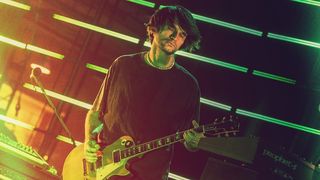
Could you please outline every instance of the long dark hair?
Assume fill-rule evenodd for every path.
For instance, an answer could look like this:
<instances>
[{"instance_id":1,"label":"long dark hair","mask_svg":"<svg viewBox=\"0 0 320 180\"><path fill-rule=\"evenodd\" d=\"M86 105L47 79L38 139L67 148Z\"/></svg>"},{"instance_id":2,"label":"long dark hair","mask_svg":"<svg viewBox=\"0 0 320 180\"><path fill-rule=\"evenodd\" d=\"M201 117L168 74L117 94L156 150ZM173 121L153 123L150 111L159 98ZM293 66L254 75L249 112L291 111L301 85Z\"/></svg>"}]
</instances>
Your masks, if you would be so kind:
<instances>
[{"instance_id":1,"label":"long dark hair","mask_svg":"<svg viewBox=\"0 0 320 180\"><path fill-rule=\"evenodd\" d=\"M200 48L200 44L201 36L199 30L193 17L192 16L191 12L187 9L179 5L175 6L167 6L163 8L156 10L154 14L150 17L149 22L145 25L154 27L159 31L161 31L164 26L167 25L173 25L174 23L178 23L181 27L187 34L186 40L185 41L181 48L182 49L191 52ZM152 35L148 32L148 37L151 43L152 43L153 39Z\"/></svg>"}]
</instances>

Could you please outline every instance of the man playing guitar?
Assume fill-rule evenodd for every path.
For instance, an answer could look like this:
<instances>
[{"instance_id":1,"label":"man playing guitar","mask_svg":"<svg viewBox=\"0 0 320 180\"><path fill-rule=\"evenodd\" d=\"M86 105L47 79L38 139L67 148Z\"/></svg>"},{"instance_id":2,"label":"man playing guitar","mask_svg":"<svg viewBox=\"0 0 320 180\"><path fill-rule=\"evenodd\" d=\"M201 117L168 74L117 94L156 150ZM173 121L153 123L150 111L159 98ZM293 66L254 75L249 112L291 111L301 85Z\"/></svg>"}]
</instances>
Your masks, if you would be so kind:
<instances>
[{"instance_id":1,"label":"man playing guitar","mask_svg":"<svg viewBox=\"0 0 320 180\"><path fill-rule=\"evenodd\" d=\"M83 147L85 160L89 163L94 163L98 160L97 151L109 146L123 136L130 136L136 144L144 143L154 139L188 129L192 124L197 128L199 117L200 95L199 85L193 75L175 61L175 52L179 50L191 51L199 48L200 34L194 19L189 11L185 8L181 6L169 6L158 10L151 16L149 21L146 25L148 37L151 43L151 50L135 54L121 56L112 63L96 98L92 109L87 113L85 125L85 142ZM173 146L171 145L152 151L126 161L125 168L129 173L114 175L107 179L141 179L146 180L159 179L167 179L170 168L170 164L173 154ZM185 148L191 151L196 150L200 138L204 135L200 133L190 130L183 134ZM130 141L118 141L126 147L131 146Z\"/></svg>"}]
</instances>

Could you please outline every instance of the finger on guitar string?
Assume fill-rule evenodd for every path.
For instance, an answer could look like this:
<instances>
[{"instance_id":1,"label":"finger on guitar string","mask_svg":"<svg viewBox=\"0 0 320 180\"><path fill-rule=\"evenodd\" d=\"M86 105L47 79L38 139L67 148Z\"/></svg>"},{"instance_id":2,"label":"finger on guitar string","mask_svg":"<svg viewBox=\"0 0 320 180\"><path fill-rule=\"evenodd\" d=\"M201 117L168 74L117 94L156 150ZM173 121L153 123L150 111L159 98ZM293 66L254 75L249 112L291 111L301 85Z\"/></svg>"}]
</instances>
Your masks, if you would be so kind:
<instances>
[{"instance_id":1,"label":"finger on guitar string","mask_svg":"<svg viewBox=\"0 0 320 180\"><path fill-rule=\"evenodd\" d=\"M199 126L199 125L196 120L192 120L192 123L194 128L198 128Z\"/></svg>"}]
</instances>

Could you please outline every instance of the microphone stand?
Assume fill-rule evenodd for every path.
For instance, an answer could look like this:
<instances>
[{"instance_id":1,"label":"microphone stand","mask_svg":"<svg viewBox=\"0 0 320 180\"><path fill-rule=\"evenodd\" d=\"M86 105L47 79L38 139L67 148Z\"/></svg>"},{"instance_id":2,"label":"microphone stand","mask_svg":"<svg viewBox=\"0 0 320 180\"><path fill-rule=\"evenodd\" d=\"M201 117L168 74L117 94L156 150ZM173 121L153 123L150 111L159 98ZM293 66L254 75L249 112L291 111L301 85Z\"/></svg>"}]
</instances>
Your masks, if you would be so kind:
<instances>
[{"instance_id":1,"label":"microphone stand","mask_svg":"<svg viewBox=\"0 0 320 180\"><path fill-rule=\"evenodd\" d=\"M72 136L70 131L66 125L57 111L57 110L53 103L49 97L46 93L44 89L42 84L34 74L33 72L34 70L33 68L32 73L30 77L40 88L49 105L54 111L55 114L63 128L67 133L72 142L73 146L76 147L76 144L74 139L73 136Z\"/></svg>"}]
</instances>

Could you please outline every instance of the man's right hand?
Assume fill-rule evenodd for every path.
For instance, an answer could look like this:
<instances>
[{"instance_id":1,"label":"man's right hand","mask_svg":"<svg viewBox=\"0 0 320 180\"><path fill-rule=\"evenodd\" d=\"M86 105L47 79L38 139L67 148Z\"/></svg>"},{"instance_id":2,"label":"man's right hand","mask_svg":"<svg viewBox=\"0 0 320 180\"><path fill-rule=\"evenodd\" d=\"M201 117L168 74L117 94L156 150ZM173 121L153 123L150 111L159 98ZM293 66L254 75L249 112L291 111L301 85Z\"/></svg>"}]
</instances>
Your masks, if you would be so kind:
<instances>
[{"instance_id":1,"label":"man's right hand","mask_svg":"<svg viewBox=\"0 0 320 180\"><path fill-rule=\"evenodd\" d=\"M84 143L84 156L87 162L93 163L96 162L98 157L97 156L97 152L100 148L99 144L95 143L97 142L93 140L89 140Z\"/></svg>"}]
</instances>

